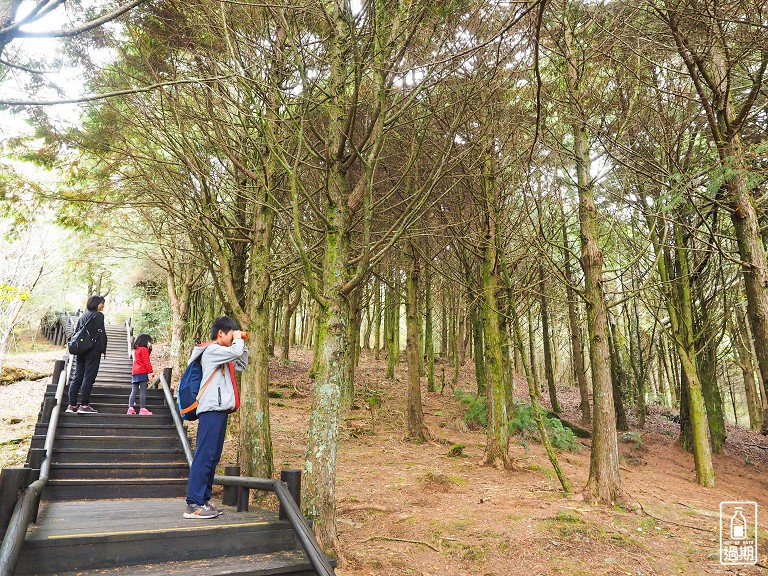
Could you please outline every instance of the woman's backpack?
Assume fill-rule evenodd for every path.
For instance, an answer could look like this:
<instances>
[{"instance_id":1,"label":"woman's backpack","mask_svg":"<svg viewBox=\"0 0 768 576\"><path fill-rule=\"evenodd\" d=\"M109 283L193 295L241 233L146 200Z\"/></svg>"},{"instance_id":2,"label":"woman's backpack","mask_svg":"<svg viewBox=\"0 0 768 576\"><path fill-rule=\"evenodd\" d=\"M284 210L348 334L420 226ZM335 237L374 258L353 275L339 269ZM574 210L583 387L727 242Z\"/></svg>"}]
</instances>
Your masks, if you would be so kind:
<instances>
[{"instance_id":1,"label":"woman's backpack","mask_svg":"<svg viewBox=\"0 0 768 576\"><path fill-rule=\"evenodd\" d=\"M67 343L67 347L70 354L77 355L85 354L95 347L95 342L87 328L87 327L94 315L92 315L73 335Z\"/></svg>"}]
</instances>

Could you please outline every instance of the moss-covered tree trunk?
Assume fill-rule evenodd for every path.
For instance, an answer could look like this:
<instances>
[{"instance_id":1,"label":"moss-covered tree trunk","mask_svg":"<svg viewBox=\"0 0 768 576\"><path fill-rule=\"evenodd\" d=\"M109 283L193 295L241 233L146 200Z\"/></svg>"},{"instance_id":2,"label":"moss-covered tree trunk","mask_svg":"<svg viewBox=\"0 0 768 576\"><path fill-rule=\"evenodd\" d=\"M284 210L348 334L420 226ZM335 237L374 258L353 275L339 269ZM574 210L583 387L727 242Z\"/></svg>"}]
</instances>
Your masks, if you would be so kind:
<instances>
[{"instance_id":1,"label":"moss-covered tree trunk","mask_svg":"<svg viewBox=\"0 0 768 576\"><path fill-rule=\"evenodd\" d=\"M562 411L557 396L555 376L552 355L552 341L550 335L550 324L548 303L546 295L546 279L543 265L539 264L539 296L544 356L545 375L547 384L552 411L558 414Z\"/></svg>"},{"instance_id":2,"label":"moss-covered tree trunk","mask_svg":"<svg viewBox=\"0 0 768 576\"><path fill-rule=\"evenodd\" d=\"M514 406L515 376L511 353L513 348L510 339L510 326L509 322L510 314L509 307L510 305L511 291L505 288L499 292L499 304L500 308L499 319L499 329L501 341L502 355L502 365L503 381L507 414L511 414Z\"/></svg>"},{"instance_id":3,"label":"moss-covered tree trunk","mask_svg":"<svg viewBox=\"0 0 768 576\"><path fill-rule=\"evenodd\" d=\"M290 360L290 351L292 331L292 320L295 316L295 313L301 300L302 290L301 285L298 285L291 299L291 293L286 294L283 310L283 317L281 325L281 363L288 364Z\"/></svg>"},{"instance_id":4,"label":"moss-covered tree trunk","mask_svg":"<svg viewBox=\"0 0 768 576\"><path fill-rule=\"evenodd\" d=\"M335 506L335 488L338 436L340 420L341 396L345 375L345 358L350 352L347 337L346 301L343 290L346 273L347 244L345 236L347 223L347 213L343 202L345 185L344 176L337 171L332 171L329 197L327 201L325 215L327 226L325 234L325 252L323 264L323 295L320 305L323 322L318 325L318 350L305 462L306 471L303 504L308 517L315 522L315 532L322 547L327 551L339 551L336 529Z\"/></svg>"},{"instance_id":5,"label":"moss-covered tree trunk","mask_svg":"<svg viewBox=\"0 0 768 576\"><path fill-rule=\"evenodd\" d=\"M762 407L755 377L755 372L751 346L748 346L749 340L749 335L744 316L735 308L729 318L730 338L736 353L736 359L742 373L751 431L759 431L762 427Z\"/></svg>"},{"instance_id":6,"label":"moss-covered tree trunk","mask_svg":"<svg viewBox=\"0 0 768 576\"><path fill-rule=\"evenodd\" d=\"M486 445L484 459L485 464L501 468L511 467L511 462L508 450L509 438L507 408L499 317L500 312L499 297L501 286L500 252L501 240L499 236L499 193L496 180L496 169L493 145L487 144L484 151L486 156L482 166L481 183L483 196L481 208L483 226L480 298L480 304L477 308L481 329L482 345L476 349L476 358L482 355L487 408Z\"/></svg>"},{"instance_id":7,"label":"moss-covered tree trunk","mask_svg":"<svg viewBox=\"0 0 768 576\"><path fill-rule=\"evenodd\" d=\"M440 358L444 359L448 357L449 349L448 343L449 325L449 314L445 282L443 282L440 289L440 300L441 304L440 311L440 316L441 320L440 327L440 345L439 350Z\"/></svg>"},{"instance_id":8,"label":"moss-covered tree trunk","mask_svg":"<svg viewBox=\"0 0 768 576\"><path fill-rule=\"evenodd\" d=\"M381 343L381 321L382 317L381 310L381 283L377 275L374 282L373 295L373 324L374 340L373 345L374 357L377 361L380 357Z\"/></svg>"},{"instance_id":9,"label":"moss-covered tree trunk","mask_svg":"<svg viewBox=\"0 0 768 576\"><path fill-rule=\"evenodd\" d=\"M717 355L716 344L710 339L716 337L709 330L705 330L699 334L705 336L706 340L700 338L701 343L696 357L697 367L699 373L708 422L711 444L711 448L714 453L722 453L726 438L726 433L722 394L717 381ZM700 330L708 323L704 322Z\"/></svg>"},{"instance_id":10,"label":"moss-covered tree trunk","mask_svg":"<svg viewBox=\"0 0 768 576\"><path fill-rule=\"evenodd\" d=\"M731 218L733 223L741 261L747 302L747 314L760 376L759 383L762 396L768 398L768 263L761 238L757 212L750 191L744 154L739 137L735 135L731 141L721 147L721 162L732 175L728 180L726 185L732 204ZM768 425L768 410L764 410L762 419L764 426Z\"/></svg>"},{"instance_id":11,"label":"moss-covered tree trunk","mask_svg":"<svg viewBox=\"0 0 768 576\"><path fill-rule=\"evenodd\" d=\"M622 375L621 358L617 342L615 325L608 322L609 349L610 353L610 369L613 392L613 401L616 418L616 426L617 430L625 431L629 430L622 395L624 386L622 385L624 379Z\"/></svg>"},{"instance_id":12,"label":"moss-covered tree trunk","mask_svg":"<svg viewBox=\"0 0 768 576\"><path fill-rule=\"evenodd\" d=\"M348 407L352 405L354 397L355 381L355 369L360 351L359 346L360 334L361 312L360 308L361 302L361 291L359 288L352 291L345 299L345 315L348 319L346 340L348 344L347 354L345 356L345 374L341 394L341 399L343 407Z\"/></svg>"},{"instance_id":13,"label":"moss-covered tree trunk","mask_svg":"<svg viewBox=\"0 0 768 576\"><path fill-rule=\"evenodd\" d=\"M166 261L167 267L167 289L171 310L171 340L169 353L174 374L180 374L180 357L184 333L184 325L189 307L191 282L185 278L184 270L180 270L182 277L178 279L175 267L179 264L171 259Z\"/></svg>"},{"instance_id":14,"label":"moss-covered tree trunk","mask_svg":"<svg viewBox=\"0 0 768 576\"><path fill-rule=\"evenodd\" d=\"M433 332L433 309L432 286L432 281L430 272L426 269L425 280L425 335L424 339L425 349L427 380L427 390L430 392L435 392L435 354Z\"/></svg>"},{"instance_id":15,"label":"moss-covered tree trunk","mask_svg":"<svg viewBox=\"0 0 768 576\"><path fill-rule=\"evenodd\" d=\"M406 341L407 373L408 387L407 414L408 438L412 441L423 443L428 437L424 421L421 397L421 389L419 369L419 358L421 354L419 338L418 298L421 272L420 259L417 251L413 243L409 241L406 256L408 264L406 282L406 328L407 332Z\"/></svg>"},{"instance_id":16,"label":"moss-covered tree trunk","mask_svg":"<svg viewBox=\"0 0 768 576\"><path fill-rule=\"evenodd\" d=\"M385 333L385 341L387 360L387 364L385 376L390 379L394 378L394 372L399 360L399 341L398 343L400 297L398 292L392 285L388 284L386 289L385 302L385 312L386 316L384 329Z\"/></svg>"},{"instance_id":17,"label":"moss-covered tree trunk","mask_svg":"<svg viewBox=\"0 0 768 576\"><path fill-rule=\"evenodd\" d=\"M687 253L683 238L682 224L676 222L675 227L676 256L675 263L676 274L672 295L676 296L674 304L668 307L672 323L675 343L685 377L683 383L687 400L688 413L691 429L691 447L695 462L697 482L704 486L713 487L715 482L714 471L712 464L708 420L698 370L696 364L696 354L692 310L692 301Z\"/></svg>"},{"instance_id":18,"label":"moss-covered tree trunk","mask_svg":"<svg viewBox=\"0 0 768 576\"><path fill-rule=\"evenodd\" d=\"M247 342L250 353L249 362L241 380L241 397L239 463L243 475L270 478L274 471L269 408L269 353L270 325L269 321L270 251L274 214L268 203L266 194L256 211L249 265L249 290L248 309L250 337Z\"/></svg>"},{"instance_id":19,"label":"moss-covered tree trunk","mask_svg":"<svg viewBox=\"0 0 768 576\"><path fill-rule=\"evenodd\" d=\"M537 368L537 358L535 342L535 325L533 319L533 306L532 302L528 309L527 319L529 352L531 375L535 384L536 389L540 395L542 391L542 384L539 377L539 372Z\"/></svg>"},{"instance_id":20,"label":"moss-covered tree trunk","mask_svg":"<svg viewBox=\"0 0 768 576\"><path fill-rule=\"evenodd\" d=\"M487 384L487 376L485 364L483 335L484 317L485 310L478 306L474 306L470 312L470 319L472 330L472 348L475 367L476 382L477 388L476 392L478 396L485 395Z\"/></svg>"}]
</instances>

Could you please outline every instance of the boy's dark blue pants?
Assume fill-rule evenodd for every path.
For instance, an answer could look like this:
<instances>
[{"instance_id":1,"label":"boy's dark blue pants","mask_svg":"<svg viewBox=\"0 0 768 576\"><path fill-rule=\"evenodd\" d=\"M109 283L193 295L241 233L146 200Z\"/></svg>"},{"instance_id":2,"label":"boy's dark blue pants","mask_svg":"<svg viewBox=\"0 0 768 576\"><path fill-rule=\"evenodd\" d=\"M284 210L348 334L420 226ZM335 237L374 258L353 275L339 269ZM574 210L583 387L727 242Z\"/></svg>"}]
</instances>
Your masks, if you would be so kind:
<instances>
[{"instance_id":1,"label":"boy's dark blue pants","mask_svg":"<svg viewBox=\"0 0 768 576\"><path fill-rule=\"evenodd\" d=\"M187 493L186 503L202 505L212 497L212 487L217 465L221 457L229 411L210 411L199 414L195 454L190 469Z\"/></svg>"}]
</instances>

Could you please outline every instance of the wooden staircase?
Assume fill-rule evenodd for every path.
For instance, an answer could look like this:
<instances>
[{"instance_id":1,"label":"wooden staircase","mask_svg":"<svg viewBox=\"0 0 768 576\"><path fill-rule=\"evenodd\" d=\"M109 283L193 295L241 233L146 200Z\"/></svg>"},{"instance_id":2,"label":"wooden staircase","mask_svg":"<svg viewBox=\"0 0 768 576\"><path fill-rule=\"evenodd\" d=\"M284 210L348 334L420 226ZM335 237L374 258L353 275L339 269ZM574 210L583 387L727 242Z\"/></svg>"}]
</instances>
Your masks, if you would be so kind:
<instances>
[{"instance_id":1,"label":"wooden staircase","mask_svg":"<svg viewBox=\"0 0 768 576\"><path fill-rule=\"evenodd\" d=\"M147 390L147 405L153 416L126 415L131 369L125 326L107 325L109 344L91 395L91 404L99 414L65 414L66 396L62 404L48 483L43 492L36 524L30 525L16 569L16 575L115 574L163 575L172 573L211 576L223 574L308 576L316 573L299 545L292 525L267 509L240 513L229 507L223 515L213 520L183 520L188 466L171 414L161 390ZM43 456L47 422L38 421L27 461L35 469ZM54 396L56 386L50 385L45 396Z\"/></svg>"}]
</instances>

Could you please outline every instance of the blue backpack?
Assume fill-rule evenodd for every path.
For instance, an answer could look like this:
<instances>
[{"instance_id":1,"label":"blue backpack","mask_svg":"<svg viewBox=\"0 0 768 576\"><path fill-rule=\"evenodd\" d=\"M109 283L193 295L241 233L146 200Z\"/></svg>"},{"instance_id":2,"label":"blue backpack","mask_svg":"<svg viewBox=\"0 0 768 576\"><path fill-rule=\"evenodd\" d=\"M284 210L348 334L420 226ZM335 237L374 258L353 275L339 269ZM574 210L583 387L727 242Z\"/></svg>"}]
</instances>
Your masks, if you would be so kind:
<instances>
[{"instance_id":1,"label":"blue backpack","mask_svg":"<svg viewBox=\"0 0 768 576\"><path fill-rule=\"evenodd\" d=\"M202 365L201 363L202 353L195 360L189 363L182 376L178 387L177 394L178 409L182 418L188 421L194 421L198 419L196 411L199 399L206 388L211 381L216 372L215 370L201 388L202 376Z\"/></svg>"}]
</instances>

